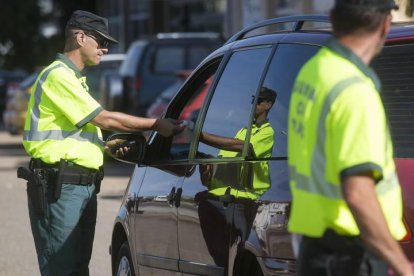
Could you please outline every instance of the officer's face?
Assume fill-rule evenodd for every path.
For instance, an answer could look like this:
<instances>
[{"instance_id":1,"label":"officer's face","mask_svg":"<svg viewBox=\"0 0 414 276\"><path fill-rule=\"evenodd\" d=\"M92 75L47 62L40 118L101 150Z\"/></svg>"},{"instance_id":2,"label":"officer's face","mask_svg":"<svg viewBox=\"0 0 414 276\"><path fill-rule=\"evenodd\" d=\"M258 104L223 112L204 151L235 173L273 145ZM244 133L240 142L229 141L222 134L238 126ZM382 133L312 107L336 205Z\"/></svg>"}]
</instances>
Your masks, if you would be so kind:
<instances>
[{"instance_id":1,"label":"officer's face","mask_svg":"<svg viewBox=\"0 0 414 276\"><path fill-rule=\"evenodd\" d=\"M98 35L96 35L88 33L84 33L84 39L85 37L84 44L84 49L83 54L84 52L83 58L84 56L85 65L90 66L97 65L99 64L101 60L101 56L107 53L108 51L107 46L108 48L108 44L106 40Z\"/></svg>"},{"instance_id":2,"label":"officer's face","mask_svg":"<svg viewBox=\"0 0 414 276\"><path fill-rule=\"evenodd\" d=\"M266 116L267 111L272 107L272 102L265 99L263 99L259 98L257 102L257 103L255 111L255 117L256 119L260 117L261 116Z\"/></svg>"}]
</instances>

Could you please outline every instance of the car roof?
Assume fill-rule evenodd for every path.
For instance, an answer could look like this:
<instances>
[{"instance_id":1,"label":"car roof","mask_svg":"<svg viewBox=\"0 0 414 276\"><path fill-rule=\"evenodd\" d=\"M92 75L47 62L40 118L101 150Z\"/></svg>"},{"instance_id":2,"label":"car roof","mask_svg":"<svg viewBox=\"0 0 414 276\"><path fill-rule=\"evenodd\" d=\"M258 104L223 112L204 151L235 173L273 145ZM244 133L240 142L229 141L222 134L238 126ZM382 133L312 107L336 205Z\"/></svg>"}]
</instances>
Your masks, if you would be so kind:
<instances>
[{"instance_id":1,"label":"car roof","mask_svg":"<svg viewBox=\"0 0 414 276\"><path fill-rule=\"evenodd\" d=\"M306 39L308 33L314 36L323 33L332 35L332 30L330 20L328 15L315 15L308 15L290 16L268 19L249 26L232 36L225 44L231 43L252 37L255 37L259 40L268 35L276 36L282 34L289 35L297 40L302 37ZM387 42L391 42L396 39L410 38L414 36L414 22L393 22L387 38ZM277 26L277 29L269 28L272 26ZM262 32L258 31L262 28Z\"/></svg>"},{"instance_id":2,"label":"car roof","mask_svg":"<svg viewBox=\"0 0 414 276\"><path fill-rule=\"evenodd\" d=\"M218 39L222 37L219 33L211 32L173 32L171 33L159 33L155 36L157 40L158 39L171 39L190 38L201 38L214 39Z\"/></svg>"},{"instance_id":3,"label":"car roof","mask_svg":"<svg viewBox=\"0 0 414 276\"><path fill-rule=\"evenodd\" d=\"M414 22L397 22L392 25L388 35L387 38L387 44L397 44L407 42L414 42Z\"/></svg>"}]
</instances>

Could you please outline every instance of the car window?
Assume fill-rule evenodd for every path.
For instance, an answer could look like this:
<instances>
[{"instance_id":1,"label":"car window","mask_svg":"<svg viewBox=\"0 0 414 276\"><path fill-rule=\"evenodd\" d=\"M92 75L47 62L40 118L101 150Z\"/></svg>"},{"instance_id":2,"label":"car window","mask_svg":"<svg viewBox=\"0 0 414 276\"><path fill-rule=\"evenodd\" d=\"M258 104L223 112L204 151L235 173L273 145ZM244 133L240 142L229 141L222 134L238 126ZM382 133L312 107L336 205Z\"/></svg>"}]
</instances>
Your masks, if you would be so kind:
<instances>
[{"instance_id":1,"label":"car window","mask_svg":"<svg viewBox=\"0 0 414 276\"><path fill-rule=\"evenodd\" d=\"M381 95L389 123L394 149L394 156L400 158L412 158L414 155L414 118L412 114L414 109L414 96L413 92L414 82L414 48L412 44L398 45L385 47L380 55L373 61L372 65L379 77L382 83L382 88Z\"/></svg>"},{"instance_id":2,"label":"car window","mask_svg":"<svg viewBox=\"0 0 414 276\"><path fill-rule=\"evenodd\" d=\"M153 64L153 69L155 73L174 73L180 70L185 69L184 61L185 55L185 48L176 46L164 46L158 48L154 55Z\"/></svg>"},{"instance_id":3,"label":"car window","mask_svg":"<svg viewBox=\"0 0 414 276\"><path fill-rule=\"evenodd\" d=\"M179 104L171 106L173 110L175 108L179 110L177 119L185 121L189 124L184 130L184 131L172 138L172 143L170 153L170 157L176 160L188 157L190 145L194 135L194 128L199 116L200 110L203 105L221 60L221 58L217 58L212 62L202 68L199 68L197 76L190 80L188 85L180 93L175 100ZM168 112L174 112L170 110Z\"/></svg>"},{"instance_id":4,"label":"car window","mask_svg":"<svg viewBox=\"0 0 414 276\"><path fill-rule=\"evenodd\" d=\"M276 101L270 110L268 116L269 122L274 130L274 144L272 152L272 157L287 157L287 120L290 95L294 81L302 65L317 52L320 47L311 45L291 44L281 44L278 47L272 59L263 84L263 87L269 88L277 93Z\"/></svg>"},{"instance_id":5,"label":"car window","mask_svg":"<svg viewBox=\"0 0 414 276\"><path fill-rule=\"evenodd\" d=\"M241 156L241 153L244 141L240 133L246 130L252 109L252 96L256 94L262 74L272 49L268 47L243 50L233 53L224 70L217 84L205 118L197 149L201 157L218 157L223 158Z\"/></svg>"}]
</instances>

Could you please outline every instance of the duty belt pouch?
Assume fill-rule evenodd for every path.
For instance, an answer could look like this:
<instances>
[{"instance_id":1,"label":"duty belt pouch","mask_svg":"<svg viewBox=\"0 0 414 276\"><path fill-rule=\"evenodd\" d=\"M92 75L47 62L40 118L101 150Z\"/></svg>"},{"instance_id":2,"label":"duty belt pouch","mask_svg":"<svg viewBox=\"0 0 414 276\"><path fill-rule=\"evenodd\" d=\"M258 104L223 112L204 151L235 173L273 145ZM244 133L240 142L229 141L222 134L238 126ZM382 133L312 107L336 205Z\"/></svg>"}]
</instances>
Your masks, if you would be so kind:
<instances>
[{"instance_id":1,"label":"duty belt pouch","mask_svg":"<svg viewBox=\"0 0 414 276\"><path fill-rule=\"evenodd\" d=\"M56 201L60 198L62 185L64 173L65 173L66 161L63 159L61 159L59 165L58 172L55 183L54 187L53 196L55 201Z\"/></svg>"},{"instance_id":2,"label":"duty belt pouch","mask_svg":"<svg viewBox=\"0 0 414 276\"><path fill-rule=\"evenodd\" d=\"M91 172L91 170L75 165L61 158L59 165L59 171L56 179L56 183L55 187L54 194L56 201L60 196L63 183L67 184L80 185L87 185L94 184L95 186L96 193L99 193L101 181L103 178L103 168L101 168L95 172Z\"/></svg>"},{"instance_id":3,"label":"duty belt pouch","mask_svg":"<svg viewBox=\"0 0 414 276\"><path fill-rule=\"evenodd\" d=\"M97 195L100 192L101 182L104 177L104 172L103 167L100 167L97 173L97 175L95 183L95 189Z\"/></svg>"}]
</instances>

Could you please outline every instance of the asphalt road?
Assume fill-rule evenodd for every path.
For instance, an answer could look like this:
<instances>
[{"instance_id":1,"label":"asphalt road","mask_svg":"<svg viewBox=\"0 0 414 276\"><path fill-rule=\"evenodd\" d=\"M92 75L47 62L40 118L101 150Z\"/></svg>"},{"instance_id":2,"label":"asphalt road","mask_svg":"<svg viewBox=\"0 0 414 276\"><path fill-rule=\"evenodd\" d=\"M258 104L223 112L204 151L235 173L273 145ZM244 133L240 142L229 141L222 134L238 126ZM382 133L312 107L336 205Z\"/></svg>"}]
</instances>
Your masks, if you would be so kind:
<instances>
[{"instance_id":1,"label":"asphalt road","mask_svg":"<svg viewBox=\"0 0 414 276\"><path fill-rule=\"evenodd\" d=\"M25 181L16 177L16 170L18 166L27 165L29 159L21 146L21 136L12 136L5 132L0 130L0 219L1 223L0 230L0 276L26 276L40 275L37 264L37 260L28 217ZM109 247L113 221L119 208L123 193L128 183L129 176L132 172L133 166L114 161L106 161L105 166L105 178L102 183L101 192L98 196L98 214L94 247L90 267L90 275L105 276L111 276Z\"/></svg>"}]
</instances>

